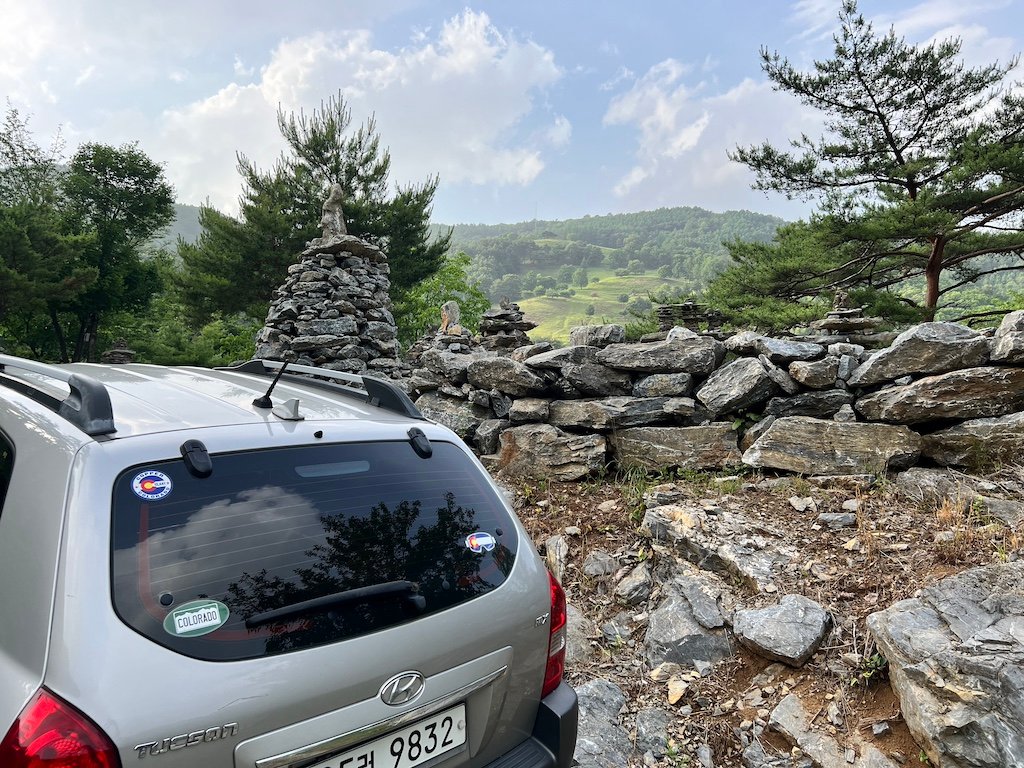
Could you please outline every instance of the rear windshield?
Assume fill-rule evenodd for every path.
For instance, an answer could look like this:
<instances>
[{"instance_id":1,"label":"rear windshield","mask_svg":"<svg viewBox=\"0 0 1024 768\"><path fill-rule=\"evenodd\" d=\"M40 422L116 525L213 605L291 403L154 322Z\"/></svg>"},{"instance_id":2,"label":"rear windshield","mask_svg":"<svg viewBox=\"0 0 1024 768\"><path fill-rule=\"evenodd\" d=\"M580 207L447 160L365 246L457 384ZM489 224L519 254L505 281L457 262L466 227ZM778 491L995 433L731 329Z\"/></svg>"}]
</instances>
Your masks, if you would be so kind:
<instances>
[{"instance_id":1,"label":"rear windshield","mask_svg":"<svg viewBox=\"0 0 1024 768\"><path fill-rule=\"evenodd\" d=\"M212 456L213 474L203 480L190 474L183 460L142 465L123 472L115 484L113 504L113 588L115 609L122 620L146 637L186 655L209 660L232 660L286 652L358 636L441 611L498 588L511 570L518 542L515 525L484 475L459 448L449 443L435 442L430 458L420 458L408 442L376 442L255 451Z\"/></svg>"}]
</instances>

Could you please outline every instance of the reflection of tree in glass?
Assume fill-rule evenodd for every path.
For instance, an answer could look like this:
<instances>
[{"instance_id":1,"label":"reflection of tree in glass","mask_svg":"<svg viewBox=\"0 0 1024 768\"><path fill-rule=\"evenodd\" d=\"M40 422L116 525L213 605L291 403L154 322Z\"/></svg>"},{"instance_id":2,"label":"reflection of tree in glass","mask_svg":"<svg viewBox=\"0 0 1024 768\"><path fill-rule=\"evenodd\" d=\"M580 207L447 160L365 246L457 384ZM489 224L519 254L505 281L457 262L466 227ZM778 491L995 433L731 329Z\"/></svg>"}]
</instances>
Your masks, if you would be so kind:
<instances>
[{"instance_id":1,"label":"reflection of tree in glass","mask_svg":"<svg viewBox=\"0 0 1024 768\"><path fill-rule=\"evenodd\" d=\"M421 516L421 501L402 501L392 510L382 501L361 518L344 512L321 517L326 539L305 552L311 563L295 570L292 579L270 574L264 569L253 574L247 573L229 586L232 613L243 618L303 601L376 584L404 580L417 583L428 613L444 609L497 586L511 568L513 558L507 548L499 544L492 552L474 553L465 546L465 537L477 531L474 510L456 506L454 493L445 494L445 506L436 509L434 523L413 528ZM267 651L275 652L337 640L393 625L422 614L407 600L396 598L353 604L272 625L273 637L268 639Z\"/></svg>"}]
</instances>

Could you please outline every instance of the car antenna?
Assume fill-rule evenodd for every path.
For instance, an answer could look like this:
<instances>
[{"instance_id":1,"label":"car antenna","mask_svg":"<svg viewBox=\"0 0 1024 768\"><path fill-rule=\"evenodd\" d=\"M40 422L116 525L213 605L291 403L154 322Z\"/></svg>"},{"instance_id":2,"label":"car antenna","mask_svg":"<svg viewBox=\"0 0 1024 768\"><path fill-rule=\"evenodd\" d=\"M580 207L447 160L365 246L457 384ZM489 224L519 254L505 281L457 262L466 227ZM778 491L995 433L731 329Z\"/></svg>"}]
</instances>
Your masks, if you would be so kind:
<instances>
[{"instance_id":1,"label":"car antenna","mask_svg":"<svg viewBox=\"0 0 1024 768\"><path fill-rule=\"evenodd\" d=\"M253 406L266 409L274 407L270 396L272 392L288 365L290 361L283 361L281 367L268 388L265 394L260 397L255 398L252 402Z\"/></svg>"}]
</instances>

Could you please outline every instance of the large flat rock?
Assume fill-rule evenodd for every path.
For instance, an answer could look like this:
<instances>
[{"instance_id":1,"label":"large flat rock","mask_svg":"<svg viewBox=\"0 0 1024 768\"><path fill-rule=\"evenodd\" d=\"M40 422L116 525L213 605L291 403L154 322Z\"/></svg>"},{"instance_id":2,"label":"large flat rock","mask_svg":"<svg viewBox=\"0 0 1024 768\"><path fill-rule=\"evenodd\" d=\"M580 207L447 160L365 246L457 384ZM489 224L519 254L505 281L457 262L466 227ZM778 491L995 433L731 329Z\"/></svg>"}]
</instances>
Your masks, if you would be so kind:
<instances>
[{"instance_id":1,"label":"large flat rock","mask_svg":"<svg viewBox=\"0 0 1024 768\"><path fill-rule=\"evenodd\" d=\"M730 423L723 423L703 426L683 427L652 427L621 429L612 432L610 439L615 459L621 466L639 466L656 471L676 467L695 469L719 469L739 464L741 456L737 446L737 434Z\"/></svg>"},{"instance_id":2,"label":"large flat rock","mask_svg":"<svg viewBox=\"0 0 1024 768\"><path fill-rule=\"evenodd\" d=\"M597 352L597 361L609 367L629 371L647 373L689 373L699 375L708 375L724 357L724 347L722 343L707 337L696 337L657 342L611 345Z\"/></svg>"},{"instance_id":3,"label":"large flat rock","mask_svg":"<svg viewBox=\"0 0 1024 768\"><path fill-rule=\"evenodd\" d=\"M618 428L671 423L680 424L699 424L707 420L707 413L692 398L651 398L612 397L604 399L582 400L557 400L550 403L548 420L551 425L578 430L589 430L606 431Z\"/></svg>"},{"instance_id":4,"label":"large flat rock","mask_svg":"<svg viewBox=\"0 0 1024 768\"><path fill-rule=\"evenodd\" d=\"M604 468L606 459L606 442L604 437L599 435L575 435L566 433L549 424L526 424L508 429L501 433L498 467L513 474L541 479L553 479L567 481L578 480Z\"/></svg>"},{"instance_id":5,"label":"large flat rock","mask_svg":"<svg viewBox=\"0 0 1024 768\"><path fill-rule=\"evenodd\" d=\"M904 375L917 374L933 375L959 369L970 368L985 364L989 358L989 344L987 338L975 330L954 323L930 322L917 325L898 335L891 346L875 353L853 372L849 380L850 386L864 386L896 379Z\"/></svg>"},{"instance_id":6,"label":"large flat rock","mask_svg":"<svg viewBox=\"0 0 1024 768\"><path fill-rule=\"evenodd\" d=\"M972 419L1002 416L1024 410L1024 368L986 366L966 369L924 378L904 386L888 388L861 398L855 403L855 410L867 420L911 424L945 419L964 421Z\"/></svg>"},{"instance_id":7,"label":"large flat rock","mask_svg":"<svg viewBox=\"0 0 1024 768\"><path fill-rule=\"evenodd\" d=\"M943 466L981 467L997 462L1018 461L1024 453L1024 411L1005 416L972 420L923 436L922 455Z\"/></svg>"},{"instance_id":8,"label":"large flat rock","mask_svg":"<svg viewBox=\"0 0 1024 768\"><path fill-rule=\"evenodd\" d=\"M921 437L907 427L878 424L850 423L804 417L785 417L776 419L742 456L743 463L756 467L779 469L802 474L817 474L834 475L879 473L891 468L899 468L911 465L920 455Z\"/></svg>"}]
</instances>

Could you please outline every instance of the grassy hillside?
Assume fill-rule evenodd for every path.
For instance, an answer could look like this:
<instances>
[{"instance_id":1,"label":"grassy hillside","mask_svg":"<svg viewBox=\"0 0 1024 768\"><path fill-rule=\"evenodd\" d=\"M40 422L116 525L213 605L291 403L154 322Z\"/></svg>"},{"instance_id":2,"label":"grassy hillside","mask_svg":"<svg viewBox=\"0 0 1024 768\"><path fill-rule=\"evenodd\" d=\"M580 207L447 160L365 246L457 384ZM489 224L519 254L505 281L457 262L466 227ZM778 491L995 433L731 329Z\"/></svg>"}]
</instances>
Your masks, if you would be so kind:
<instances>
[{"instance_id":1,"label":"grassy hillside","mask_svg":"<svg viewBox=\"0 0 1024 768\"><path fill-rule=\"evenodd\" d=\"M611 271L591 270L592 277L596 276L600 279L583 288L576 288L576 295L569 297L544 296L522 299L518 302L527 319L538 324L537 328L529 333L531 339L556 341L564 344L568 342L570 330L574 327L587 324L616 323L625 324L634 319L628 312L627 303L619 300L623 296L628 296L630 301L647 296L648 292L676 288L685 288L686 282L672 278L661 278L655 275L634 275L618 277ZM589 306L594 308L593 315L587 312Z\"/></svg>"}]
</instances>

